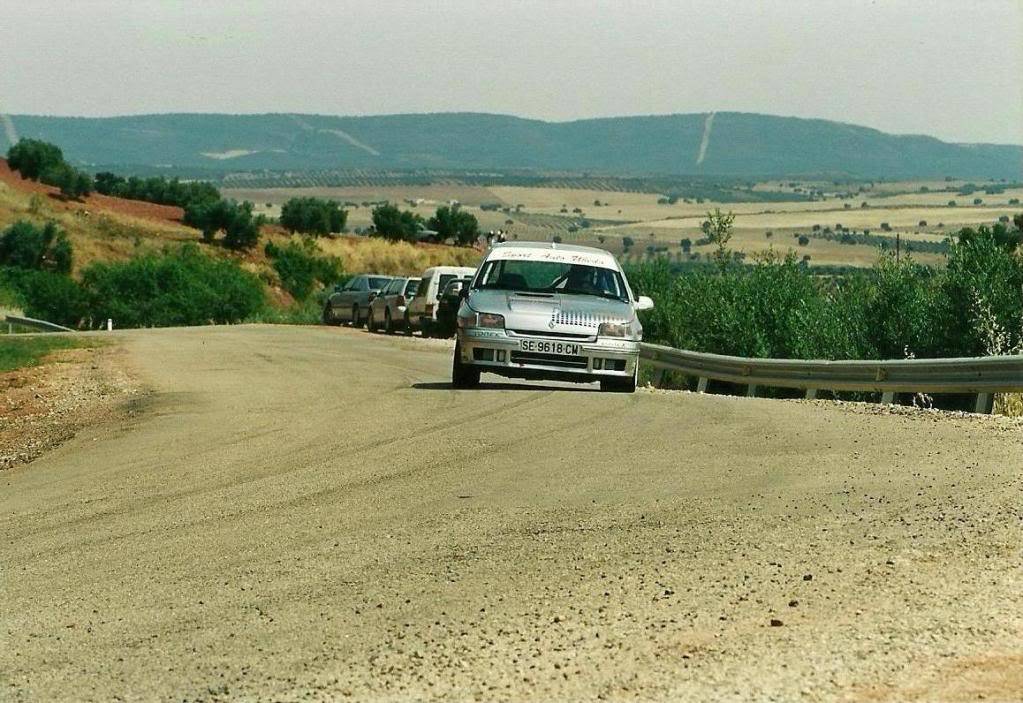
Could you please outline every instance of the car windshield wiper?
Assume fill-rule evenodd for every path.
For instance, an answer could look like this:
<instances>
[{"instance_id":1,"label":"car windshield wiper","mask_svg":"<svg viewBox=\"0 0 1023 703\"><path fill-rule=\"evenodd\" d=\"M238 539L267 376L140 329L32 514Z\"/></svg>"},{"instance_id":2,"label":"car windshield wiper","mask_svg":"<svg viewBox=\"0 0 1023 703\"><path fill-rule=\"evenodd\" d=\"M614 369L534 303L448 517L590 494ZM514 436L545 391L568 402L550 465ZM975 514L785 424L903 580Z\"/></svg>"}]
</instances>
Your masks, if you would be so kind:
<instances>
[{"instance_id":1,"label":"car windshield wiper","mask_svg":"<svg viewBox=\"0 0 1023 703\"><path fill-rule=\"evenodd\" d=\"M572 295L582 295L598 297L615 300L622 302L627 302L624 297L605 291L599 291L576 289L563 289L558 292L563 294Z\"/></svg>"}]
</instances>

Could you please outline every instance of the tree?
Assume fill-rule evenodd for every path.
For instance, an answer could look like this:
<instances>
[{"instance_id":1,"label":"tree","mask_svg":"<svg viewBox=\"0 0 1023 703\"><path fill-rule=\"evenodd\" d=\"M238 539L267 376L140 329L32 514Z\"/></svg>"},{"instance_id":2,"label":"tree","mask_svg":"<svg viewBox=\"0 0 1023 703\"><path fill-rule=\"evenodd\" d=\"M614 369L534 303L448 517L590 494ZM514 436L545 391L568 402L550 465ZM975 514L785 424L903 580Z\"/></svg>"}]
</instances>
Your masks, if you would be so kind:
<instances>
[{"instance_id":1,"label":"tree","mask_svg":"<svg viewBox=\"0 0 1023 703\"><path fill-rule=\"evenodd\" d=\"M377 235L393 241L416 241L419 233L423 227L423 218L417 214L410 211L401 211L395 206L388 203L376 207L372 212L372 219Z\"/></svg>"},{"instance_id":2,"label":"tree","mask_svg":"<svg viewBox=\"0 0 1023 703\"><path fill-rule=\"evenodd\" d=\"M248 250L257 245L260 237L260 227L265 220L262 216L253 216L253 203L247 201L235 206L232 210L230 219L225 230L224 245L234 250Z\"/></svg>"},{"instance_id":3,"label":"tree","mask_svg":"<svg viewBox=\"0 0 1023 703\"><path fill-rule=\"evenodd\" d=\"M436 231L441 241L452 239L458 244L464 246L471 246L477 241L480 234L477 218L470 213L461 210L458 205L452 206L445 205L438 208L435 214L427 223L428 228Z\"/></svg>"},{"instance_id":4,"label":"tree","mask_svg":"<svg viewBox=\"0 0 1023 703\"><path fill-rule=\"evenodd\" d=\"M281 207L280 224L291 232L299 232L322 236L343 231L347 221L347 212L341 208L337 202L313 197L291 198Z\"/></svg>"},{"instance_id":5,"label":"tree","mask_svg":"<svg viewBox=\"0 0 1023 703\"><path fill-rule=\"evenodd\" d=\"M707 214L707 219L702 223L701 227L707 239L717 247L714 257L722 271L732 259L727 247L732 234L732 228L735 215L730 212L726 214L716 208L714 212Z\"/></svg>"},{"instance_id":6,"label":"tree","mask_svg":"<svg viewBox=\"0 0 1023 703\"><path fill-rule=\"evenodd\" d=\"M65 233L51 221L41 227L29 221L18 221L6 229L0 237L0 265L32 270L40 270L63 274L69 273L72 265L72 247Z\"/></svg>"},{"instance_id":7,"label":"tree","mask_svg":"<svg viewBox=\"0 0 1023 703\"><path fill-rule=\"evenodd\" d=\"M688 255L691 251L692 245L692 240L688 237L680 240L680 245L682 252Z\"/></svg>"},{"instance_id":8,"label":"tree","mask_svg":"<svg viewBox=\"0 0 1023 703\"><path fill-rule=\"evenodd\" d=\"M623 249L627 252L635 244L634 239L628 236L624 236L622 240Z\"/></svg>"},{"instance_id":9,"label":"tree","mask_svg":"<svg viewBox=\"0 0 1023 703\"><path fill-rule=\"evenodd\" d=\"M92 192L93 181L90 175L73 167L66 163L61 163L50 167L43 172L40 177L41 182L58 187L62 194L70 198L77 199Z\"/></svg>"},{"instance_id":10,"label":"tree","mask_svg":"<svg viewBox=\"0 0 1023 703\"><path fill-rule=\"evenodd\" d=\"M37 139L23 139L8 149L7 160L10 168L19 172L22 177L31 180L40 180L40 176L47 170L64 163L64 159L61 149L55 145Z\"/></svg>"},{"instance_id":11,"label":"tree","mask_svg":"<svg viewBox=\"0 0 1023 703\"><path fill-rule=\"evenodd\" d=\"M253 216L253 203L246 201L240 204L233 200L222 199L214 202L206 201L197 201L188 205L185 209L184 223L202 230L204 241L213 242L217 233L221 231L225 232L224 245L235 250L251 249L259 242L260 227L265 221L263 216Z\"/></svg>"}]
</instances>

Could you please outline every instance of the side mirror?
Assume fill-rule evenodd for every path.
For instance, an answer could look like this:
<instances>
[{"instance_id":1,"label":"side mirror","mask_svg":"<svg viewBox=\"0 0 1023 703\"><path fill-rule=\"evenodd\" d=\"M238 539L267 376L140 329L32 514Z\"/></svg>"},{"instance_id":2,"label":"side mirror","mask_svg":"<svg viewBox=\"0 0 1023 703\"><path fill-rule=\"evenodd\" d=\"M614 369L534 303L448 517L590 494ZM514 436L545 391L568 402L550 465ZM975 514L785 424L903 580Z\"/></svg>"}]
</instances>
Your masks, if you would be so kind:
<instances>
[{"instance_id":1,"label":"side mirror","mask_svg":"<svg viewBox=\"0 0 1023 703\"><path fill-rule=\"evenodd\" d=\"M458 296L461 299L467 299L469 294L469 290L470 290L468 286L464 286L460 288Z\"/></svg>"},{"instance_id":2,"label":"side mirror","mask_svg":"<svg viewBox=\"0 0 1023 703\"><path fill-rule=\"evenodd\" d=\"M639 296L636 302L635 307L636 311L645 311L650 310L654 308L654 301L650 297L646 296Z\"/></svg>"}]
</instances>

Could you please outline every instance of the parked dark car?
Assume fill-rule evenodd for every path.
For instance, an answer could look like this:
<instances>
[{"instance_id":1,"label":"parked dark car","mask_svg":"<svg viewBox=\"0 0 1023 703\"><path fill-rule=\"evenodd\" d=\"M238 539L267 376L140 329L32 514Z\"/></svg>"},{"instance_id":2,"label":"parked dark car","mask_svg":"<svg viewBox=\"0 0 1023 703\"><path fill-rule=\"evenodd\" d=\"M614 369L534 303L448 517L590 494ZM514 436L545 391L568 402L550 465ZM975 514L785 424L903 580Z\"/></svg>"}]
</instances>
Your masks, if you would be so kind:
<instances>
[{"instance_id":1,"label":"parked dark car","mask_svg":"<svg viewBox=\"0 0 1023 703\"><path fill-rule=\"evenodd\" d=\"M437 335L443 337L451 337L455 334L457 323L457 314L462 298L461 294L463 289L467 288L471 281L471 277L466 277L453 280L447 283L438 301L435 330Z\"/></svg>"},{"instance_id":2,"label":"parked dark car","mask_svg":"<svg viewBox=\"0 0 1023 703\"><path fill-rule=\"evenodd\" d=\"M367 326L370 331L375 331L382 325L385 332L389 334L400 328L404 328L406 306L418 289L421 278L394 278L371 303L369 307Z\"/></svg>"},{"instance_id":3,"label":"parked dark car","mask_svg":"<svg viewBox=\"0 0 1023 703\"><path fill-rule=\"evenodd\" d=\"M324 324L332 324L337 325L347 321L356 327L361 327L369 312L369 305L382 289L390 283L393 277L368 274L362 274L354 277L342 286L336 286L334 292L328 298L325 304L322 316Z\"/></svg>"}]
</instances>

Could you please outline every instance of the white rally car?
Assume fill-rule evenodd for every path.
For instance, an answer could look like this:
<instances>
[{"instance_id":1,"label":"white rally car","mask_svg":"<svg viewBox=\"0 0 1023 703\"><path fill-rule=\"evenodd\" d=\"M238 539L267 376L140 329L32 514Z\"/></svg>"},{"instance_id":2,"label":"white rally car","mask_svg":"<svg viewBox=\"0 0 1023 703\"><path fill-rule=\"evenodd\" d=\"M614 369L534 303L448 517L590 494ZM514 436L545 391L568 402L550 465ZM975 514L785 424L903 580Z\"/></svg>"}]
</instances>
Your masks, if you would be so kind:
<instances>
[{"instance_id":1,"label":"white rally car","mask_svg":"<svg viewBox=\"0 0 1023 703\"><path fill-rule=\"evenodd\" d=\"M653 308L653 301L645 296L635 297L617 260L605 250L571 245L518 242L499 244L489 251L464 294L457 316L457 332L452 371L452 383L457 389L478 386L482 371L515 378L588 382L599 381L603 390L629 392L635 391L642 327L635 312Z\"/></svg>"}]
</instances>

